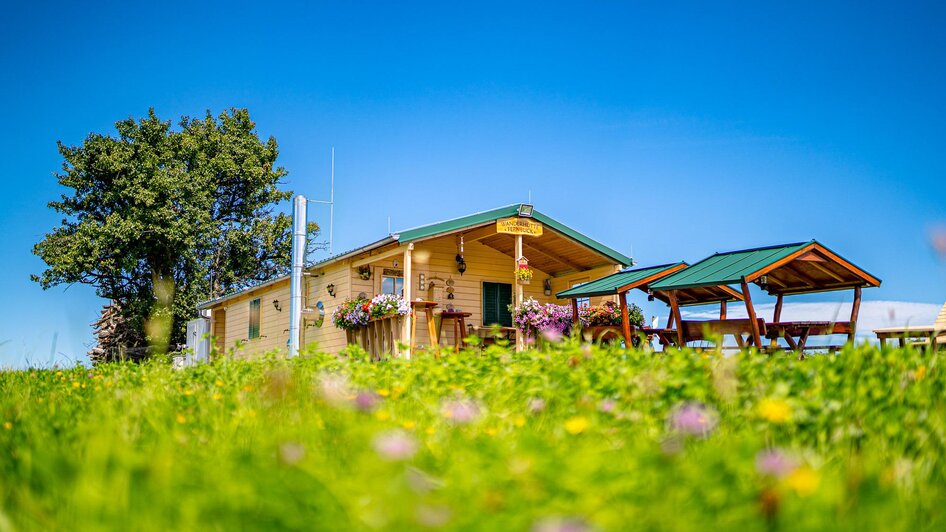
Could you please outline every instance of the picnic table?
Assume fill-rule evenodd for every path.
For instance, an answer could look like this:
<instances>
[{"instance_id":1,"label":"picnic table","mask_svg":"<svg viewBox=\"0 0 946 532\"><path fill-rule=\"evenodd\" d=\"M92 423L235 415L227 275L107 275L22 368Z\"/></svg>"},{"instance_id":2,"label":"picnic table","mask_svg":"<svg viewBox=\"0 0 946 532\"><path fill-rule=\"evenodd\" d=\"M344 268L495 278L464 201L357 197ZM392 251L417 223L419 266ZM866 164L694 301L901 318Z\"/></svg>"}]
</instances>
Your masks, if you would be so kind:
<instances>
[{"instance_id":1,"label":"picnic table","mask_svg":"<svg viewBox=\"0 0 946 532\"><path fill-rule=\"evenodd\" d=\"M767 332L766 337L771 340L771 347L777 347L778 338L784 338L790 349L794 351L804 351L808 340L812 336L823 336L835 334L850 334L852 329L849 322L811 321L791 321L785 322L770 323L766 325ZM838 346L819 346L818 347L835 348Z\"/></svg>"},{"instance_id":2,"label":"picnic table","mask_svg":"<svg viewBox=\"0 0 946 532\"><path fill-rule=\"evenodd\" d=\"M886 344L886 340L896 338L900 347L904 347L907 339L914 341L928 341L931 350L936 350L939 338L946 334L946 330L932 325L930 326L904 327L895 327L875 329L874 332L883 348Z\"/></svg>"}]
</instances>

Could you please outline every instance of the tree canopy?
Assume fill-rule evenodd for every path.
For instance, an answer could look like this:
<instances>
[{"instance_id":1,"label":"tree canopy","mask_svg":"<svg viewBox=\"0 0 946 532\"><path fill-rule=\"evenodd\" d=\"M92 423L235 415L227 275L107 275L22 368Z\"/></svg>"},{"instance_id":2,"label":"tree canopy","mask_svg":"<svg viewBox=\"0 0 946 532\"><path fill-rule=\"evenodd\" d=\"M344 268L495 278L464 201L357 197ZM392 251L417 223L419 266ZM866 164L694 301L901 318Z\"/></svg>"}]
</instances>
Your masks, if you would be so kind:
<instances>
[{"instance_id":1,"label":"tree canopy","mask_svg":"<svg viewBox=\"0 0 946 532\"><path fill-rule=\"evenodd\" d=\"M275 210L278 203L291 198L292 192L278 188L287 170L275 164L279 153L276 139L260 140L247 109L230 109L215 117L208 111L202 120L183 116L176 129L150 109L145 118L117 121L117 135L90 134L80 146L58 145L64 162L57 181L69 191L48 205L64 217L32 250L48 264L43 273L32 277L45 289L62 284L82 283L94 286L98 295L117 303L138 347L148 342L183 342L185 322L195 316L197 303L287 272L290 264L291 216ZM310 243L318 230L315 224L309 224ZM148 324L162 323L166 326L149 329Z\"/></svg>"}]
</instances>

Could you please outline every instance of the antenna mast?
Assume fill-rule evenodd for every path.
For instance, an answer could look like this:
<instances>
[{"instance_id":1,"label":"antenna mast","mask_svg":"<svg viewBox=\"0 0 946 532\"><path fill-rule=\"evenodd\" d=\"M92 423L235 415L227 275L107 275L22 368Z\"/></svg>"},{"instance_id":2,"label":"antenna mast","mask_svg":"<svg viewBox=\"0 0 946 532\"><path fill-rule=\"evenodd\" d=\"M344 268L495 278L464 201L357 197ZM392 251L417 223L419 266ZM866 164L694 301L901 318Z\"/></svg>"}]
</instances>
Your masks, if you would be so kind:
<instances>
[{"instance_id":1,"label":"antenna mast","mask_svg":"<svg viewBox=\"0 0 946 532\"><path fill-rule=\"evenodd\" d=\"M335 155L334 146L332 146L331 157L331 177L330 200L328 201L307 199L306 202L325 204L329 205L330 211L329 233L328 248L329 257L332 257L333 232L334 212L334 181L335 159Z\"/></svg>"}]
</instances>

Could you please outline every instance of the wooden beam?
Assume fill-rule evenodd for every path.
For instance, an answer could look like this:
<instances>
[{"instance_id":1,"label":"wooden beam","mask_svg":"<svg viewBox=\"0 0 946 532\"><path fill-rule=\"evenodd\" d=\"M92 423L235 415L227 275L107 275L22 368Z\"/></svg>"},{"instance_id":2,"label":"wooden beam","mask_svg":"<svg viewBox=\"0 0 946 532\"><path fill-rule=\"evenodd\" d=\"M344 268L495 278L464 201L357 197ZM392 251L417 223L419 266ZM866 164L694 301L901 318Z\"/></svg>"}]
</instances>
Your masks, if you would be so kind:
<instances>
[{"instance_id":1,"label":"wooden beam","mask_svg":"<svg viewBox=\"0 0 946 532\"><path fill-rule=\"evenodd\" d=\"M880 280L876 278L822 246L815 244L814 248L831 260L852 273L865 280L869 284L873 286L880 286L881 282Z\"/></svg>"},{"instance_id":2,"label":"wooden beam","mask_svg":"<svg viewBox=\"0 0 946 532\"><path fill-rule=\"evenodd\" d=\"M571 300L572 314L573 332L578 330L580 324L578 304L578 298L572 298Z\"/></svg>"},{"instance_id":3,"label":"wooden beam","mask_svg":"<svg viewBox=\"0 0 946 532\"><path fill-rule=\"evenodd\" d=\"M850 331L848 337L848 341L853 343L855 336L857 323L859 312L859 308L861 301L861 293L862 289L859 285L854 288L854 297L850 322Z\"/></svg>"},{"instance_id":4,"label":"wooden beam","mask_svg":"<svg viewBox=\"0 0 946 532\"><path fill-rule=\"evenodd\" d=\"M720 314L719 319L724 321L727 317L727 303L725 300L721 300L723 301L720 301Z\"/></svg>"},{"instance_id":5,"label":"wooden beam","mask_svg":"<svg viewBox=\"0 0 946 532\"><path fill-rule=\"evenodd\" d=\"M686 344L684 334L684 325L681 316L675 290L667 292L670 303L673 318L675 319L677 326L678 347L683 348Z\"/></svg>"},{"instance_id":6,"label":"wooden beam","mask_svg":"<svg viewBox=\"0 0 946 532\"><path fill-rule=\"evenodd\" d=\"M403 248L403 270L404 274L403 283L404 299L409 302L412 301L412 283L413 279L412 268L412 252L415 244L411 243ZM412 325L414 316L410 312L403 318L402 331L402 335L403 343L409 346L413 344ZM407 348L406 357L409 360L412 354L410 348Z\"/></svg>"},{"instance_id":7,"label":"wooden beam","mask_svg":"<svg viewBox=\"0 0 946 532\"><path fill-rule=\"evenodd\" d=\"M556 253L533 241L522 245L536 251L552 259L577 271L584 271L591 268L583 266L557 255ZM521 234L516 236L521 240Z\"/></svg>"},{"instance_id":8,"label":"wooden beam","mask_svg":"<svg viewBox=\"0 0 946 532\"><path fill-rule=\"evenodd\" d=\"M824 283L818 281L809 276L794 265L790 263L783 266L784 270L797 277L807 284L813 288L817 288L824 285Z\"/></svg>"},{"instance_id":9,"label":"wooden beam","mask_svg":"<svg viewBox=\"0 0 946 532\"><path fill-rule=\"evenodd\" d=\"M632 346L630 325L629 318L629 312L626 297L626 293L619 294L622 324L622 334L625 340L625 348L629 350Z\"/></svg>"},{"instance_id":10,"label":"wooden beam","mask_svg":"<svg viewBox=\"0 0 946 532\"><path fill-rule=\"evenodd\" d=\"M777 298L774 310L773 318L773 322L777 323L781 321L781 315L783 304L784 294L781 293L777 294Z\"/></svg>"},{"instance_id":11,"label":"wooden beam","mask_svg":"<svg viewBox=\"0 0 946 532\"><path fill-rule=\"evenodd\" d=\"M491 224L462 233L464 238L465 242L474 242L498 234L496 230L496 222L491 223Z\"/></svg>"},{"instance_id":12,"label":"wooden beam","mask_svg":"<svg viewBox=\"0 0 946 532\"><path fill-rule=\"evenodd\" d=\"M523 248L522 235L515 235L515 254L513 267L514 271L518 268L518 259L523 256ZM516 295L515 302L517 308L523 304L523 285L517 280L515 281L516 287ZM516 338L516 351L519 352L524 350L525 344L525 338L521 331L517 331Z\"/></svg>"},{"instance_id":13,"label":"wooden beam","mask_svg":"<svg viewBox=\"0 0 946 532\"><path fill-rule=\"evenodd\" d=\"M353 269L375 262L388 259L405 253L405 249L402 245L381 253L360 259L351 263L351 268ZM409 244L409 246L413 246L413 244Z\"/></svg>"},{"instance_id":14,"label":"wooden beam","mask_svg":"<svg viewBox=\"0 0 946 532\"><path fill-rule=\"evenodd\" d=\"M760 349L762 348L761 339L761 334L759 328L756 314L752 302L748 284L745 278L743 278L741 283L743 295L746 306L748 316L751 321L751 326L754 345Z\"/></svg>"},{"instance_id":15,"label":"wooden beam","mask_svg":"<svg viewBox=\"0 0 946 532\"><path fill-rule=\"evenodd\" d=\"M679 264L672 268L662 271L630 284L622 286L616 289L619 292L626 292L632 289L637 288L644 290L647 290L650 283L668 276L681 270L686 268L687 264Z\"/></svg>"},{"instance_id":16,"label":"wooden beam","mask_svg":"<svg viewBox=\"0 0 946 532\"><path fill-rule=\"evenodd\" d=\"M844 283L845 281L843 278L820 263L812 261L808 261L807 264L827 275L839 282Z\"/></svg>"}]
</instances>

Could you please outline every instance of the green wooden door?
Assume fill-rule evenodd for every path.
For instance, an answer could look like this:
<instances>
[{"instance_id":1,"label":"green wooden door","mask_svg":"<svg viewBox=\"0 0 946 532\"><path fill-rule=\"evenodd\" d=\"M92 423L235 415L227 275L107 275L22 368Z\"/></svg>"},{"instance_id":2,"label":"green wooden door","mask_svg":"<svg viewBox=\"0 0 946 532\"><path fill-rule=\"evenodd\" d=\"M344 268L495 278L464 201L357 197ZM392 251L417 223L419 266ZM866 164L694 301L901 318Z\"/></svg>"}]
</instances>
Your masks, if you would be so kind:
<instances>
[{"instance_id":1,"label":"green wooden door","mask_svg":"<svg viewBox=\"0 0 946 532\"><path fill-rule=\"evenodd\" d=\"M496 324L507 327L512 327L512 317L508 307L512 302L512 284L499 283L483 282L483 325L486 326Z\"/></svg>"}]
</instances>

